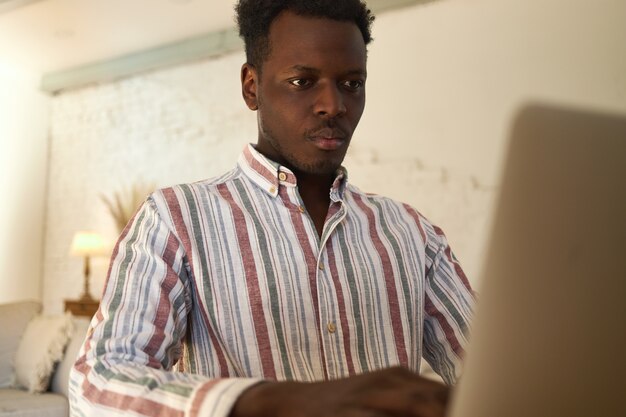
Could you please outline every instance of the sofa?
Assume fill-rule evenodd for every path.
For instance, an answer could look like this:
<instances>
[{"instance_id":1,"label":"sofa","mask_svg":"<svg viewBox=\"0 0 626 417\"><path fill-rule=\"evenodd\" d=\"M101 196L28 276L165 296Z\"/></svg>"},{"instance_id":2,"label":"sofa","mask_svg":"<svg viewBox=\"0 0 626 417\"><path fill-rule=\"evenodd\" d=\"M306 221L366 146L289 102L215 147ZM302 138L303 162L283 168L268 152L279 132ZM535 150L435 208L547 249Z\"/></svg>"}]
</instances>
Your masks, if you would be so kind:
<instances>
[{"instance_id":1,"label":"sofa","mask_svg":"<svg viewBox=\"0 0 626 417\"><path fill-rule=\"evenodd\" d=\"M89 324L89 319L85 317L76 317L66 314L50 316L41 314L41 304L36 300L0 305L0 417L69 417L68 392L68 383L69 373L84 340Z\"/></svg>"},{"instance_id":2,"label":"sofa","mask_svg":"<svg viewBox=\"0 0 626 417\"><path fill-rule=\"evenodd\" d=\"M88 318L65 315L45 316L40 314L41 303L29 301L0 305L0 417L69 417L68 392L69 372L73 365L86 336L90 322ZM38 354L28 351L29 344L39 344L40 339L46 339L38 334L50 332L47 328L55 326L63 331L62 344L54 346L58 351L51 367L49 378L44 380L38 387L27 387L19 383L16 373L16 367L28 367ZM424 362L423 376L442 381ZM30 343L25 339L34 332L37 343ZM28 362L26 366L18 360L20 356L25 357ZM39 349L49 353L50 349Z\"/></svg>"}]
</instances>

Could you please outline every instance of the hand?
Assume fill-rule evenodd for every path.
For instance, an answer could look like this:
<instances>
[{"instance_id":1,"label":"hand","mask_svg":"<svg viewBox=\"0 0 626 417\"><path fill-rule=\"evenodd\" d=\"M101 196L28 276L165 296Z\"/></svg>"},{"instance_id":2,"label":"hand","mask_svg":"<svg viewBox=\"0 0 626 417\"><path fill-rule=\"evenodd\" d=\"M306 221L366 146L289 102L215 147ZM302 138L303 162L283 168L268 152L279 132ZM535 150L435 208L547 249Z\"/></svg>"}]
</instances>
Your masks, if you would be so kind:
<instances>
[{"instance_id":1,"label":"hand","mask_svg":"<svg viewBox=\"0 0 626 417\"><path fill-rule=\"evenodd\" d=\"M229 417L310 417L374 417L378 416L419 417L443 417L448 400L449 390L446 386L424 378L404 368L396 367L342 379L330 381L309 383L293 382L268 382L257 385L244 392L237 401Z\"/></svg>"}]
</instances>

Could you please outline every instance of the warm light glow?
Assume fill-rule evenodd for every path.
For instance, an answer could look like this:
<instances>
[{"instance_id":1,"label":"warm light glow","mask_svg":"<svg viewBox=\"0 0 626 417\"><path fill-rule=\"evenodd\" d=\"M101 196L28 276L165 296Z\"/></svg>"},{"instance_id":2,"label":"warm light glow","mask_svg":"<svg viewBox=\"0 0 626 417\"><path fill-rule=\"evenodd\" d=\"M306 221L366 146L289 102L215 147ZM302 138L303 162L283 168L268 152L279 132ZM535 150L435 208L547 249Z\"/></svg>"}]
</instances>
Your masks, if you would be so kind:
<instances>
[{"instance_id":1,"label":"warm light glow","mask_svg":"<svg viewBox=\"0 0 626 417\"><path fill-rule=\"evenodd\" d=\"M80 231L75 233L71 247L70 254L76 256L101 256L107 254L107 249L104 240L100 234L93 232Z\"/></svg>"}]
</instances>

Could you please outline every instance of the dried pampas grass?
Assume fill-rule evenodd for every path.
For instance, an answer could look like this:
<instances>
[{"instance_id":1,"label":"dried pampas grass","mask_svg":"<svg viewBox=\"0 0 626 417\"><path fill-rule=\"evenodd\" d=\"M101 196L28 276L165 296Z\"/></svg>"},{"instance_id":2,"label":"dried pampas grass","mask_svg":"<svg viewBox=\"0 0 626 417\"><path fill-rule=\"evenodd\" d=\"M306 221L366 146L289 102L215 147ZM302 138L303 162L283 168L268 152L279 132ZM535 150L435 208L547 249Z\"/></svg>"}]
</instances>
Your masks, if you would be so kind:
<instances>
[{"instance_id":1,"label":"dried pampas grass","mask_svg":"<svg viewBox=\"0 0 626 417\"><path fill-rule=\"evenodd\" d=\"M100 196L114 220L119 233L121 233L132 217L140 206L145 200L147 196L156 189L155 185L151 183L147 184L141 182L133 185L128 189L113 193L113 197L109 198L104 195Z\"/></svg>"}]
</instances>

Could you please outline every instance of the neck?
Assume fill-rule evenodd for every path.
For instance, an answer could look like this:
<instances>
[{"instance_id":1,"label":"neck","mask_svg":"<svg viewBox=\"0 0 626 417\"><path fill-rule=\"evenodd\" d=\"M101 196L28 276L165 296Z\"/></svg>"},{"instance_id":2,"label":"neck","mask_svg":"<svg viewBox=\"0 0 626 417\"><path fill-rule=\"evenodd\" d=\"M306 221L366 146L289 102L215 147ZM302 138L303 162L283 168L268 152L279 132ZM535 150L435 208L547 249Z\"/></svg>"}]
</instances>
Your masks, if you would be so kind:
<instances>
[{"instance_id":1,"label":"neck","mask_svg":"<svg viewBox=\"0 0 626 417\"><path fill-rule=\"evenodd\" d=\"M311 217L314 223L319 236L321 236L330 203L330 189L335 178L330 175L317 175L295 172L297 180L299 192L307 211Z\"/></svg>"},{"instance_id":2,"label":"neck","mask_svg":"<svg viewBox=\"0 0 626 417\"><path fill-rule=\"evenodd\" d=\"M334 175L320 175L304 173L295 171L294 173L297 179L298 188L300 193L306 204L306 199L309 198L319 201L320 200L326 201L328 204L330 197L329 198L330 189L334 180Z\"/></svg>"}]
</instances>

